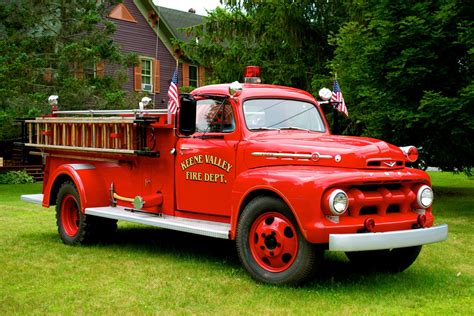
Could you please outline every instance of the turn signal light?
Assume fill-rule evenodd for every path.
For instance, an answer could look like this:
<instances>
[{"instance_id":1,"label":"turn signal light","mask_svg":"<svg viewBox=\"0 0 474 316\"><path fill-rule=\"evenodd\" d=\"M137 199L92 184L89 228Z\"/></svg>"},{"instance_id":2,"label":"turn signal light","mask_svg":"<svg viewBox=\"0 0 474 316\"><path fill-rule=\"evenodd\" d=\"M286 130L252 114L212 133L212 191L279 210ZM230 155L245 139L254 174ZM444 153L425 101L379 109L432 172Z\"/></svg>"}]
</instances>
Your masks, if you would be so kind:
<instances>
[{"instance_id":1,"label":"turn signal light","mask_svg":"<svg viewBox=\"0 0 474 316\"><path fill-rule=\"evenodd\" d=\"M420 228L421 226L421 228L425 227L427 219L425 214L419 214L417 218L417 222Z\"/></svg>"}]
</instances>

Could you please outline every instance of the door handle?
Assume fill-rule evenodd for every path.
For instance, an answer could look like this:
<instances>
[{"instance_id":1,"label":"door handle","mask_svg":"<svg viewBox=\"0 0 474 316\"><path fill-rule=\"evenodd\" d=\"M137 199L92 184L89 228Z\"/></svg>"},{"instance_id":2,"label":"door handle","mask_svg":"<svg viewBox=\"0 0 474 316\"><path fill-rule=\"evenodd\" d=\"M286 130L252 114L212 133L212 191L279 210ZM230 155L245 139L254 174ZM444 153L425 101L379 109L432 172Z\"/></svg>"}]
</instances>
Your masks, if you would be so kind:
<instances>
[{"instance_id":1,"label":"door handle","mask_svg":"<svg viewBox=\"0 0 474 316\"><path fill-rule=\"evenodd\" d=\"M180 147L180 151L181 155L186 151L188 151L192 149L193 148L184 147Z\"/></svg>"}]
</instances>

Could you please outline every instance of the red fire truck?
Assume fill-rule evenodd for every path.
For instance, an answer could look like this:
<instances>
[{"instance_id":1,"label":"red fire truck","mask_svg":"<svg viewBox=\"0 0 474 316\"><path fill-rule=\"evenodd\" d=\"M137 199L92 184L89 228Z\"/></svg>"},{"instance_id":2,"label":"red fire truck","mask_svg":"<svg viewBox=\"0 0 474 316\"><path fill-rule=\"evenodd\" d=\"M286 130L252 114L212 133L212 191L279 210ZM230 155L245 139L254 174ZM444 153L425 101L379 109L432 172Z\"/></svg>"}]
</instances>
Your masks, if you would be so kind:
<instances>
[{"instance_id":1,"label":"red fire truck","mask_svg":"<svg viewBox=\"0 0 474 316\"><path fill-rule=\"evenodd\" d=\"M293 88L255 83L234 83L201 87L189 94L180 96L180 110L170 121L165 110L67 111L54 111L54 116L26 120L27 140L25 145L40 149L45 161L43 189L42 194L24 195L21 199L48 207L55 205L58 230L62 241L67 244L79 244L93 241L102 235L112 234L117 228L117 219L207 236L234 240L240 260L251 276L260 281L275 284L300 284L321 267L324 250L345 252L350 261L362 267L394 272L405 270L415 261L423 245L446 240L448 232L447 225L433 226L432 202L433 196L429 176L421 170L406 167L406 163L417 159L416 147L398 147L376 139L331 135L319 103L309 93ZM259 81L256 72L249 81Z\"/></svg>"}]
</instances>

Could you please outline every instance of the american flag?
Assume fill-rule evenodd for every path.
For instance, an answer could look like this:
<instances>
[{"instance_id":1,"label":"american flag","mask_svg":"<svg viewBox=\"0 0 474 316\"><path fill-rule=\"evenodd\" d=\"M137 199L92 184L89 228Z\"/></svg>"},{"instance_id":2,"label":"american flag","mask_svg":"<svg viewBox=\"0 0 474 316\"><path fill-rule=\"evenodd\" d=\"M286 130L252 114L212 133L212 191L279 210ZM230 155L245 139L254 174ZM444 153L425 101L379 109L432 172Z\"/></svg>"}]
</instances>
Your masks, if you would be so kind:
<instances>
[{"instance_id":1,"label":"american flag","mask_svg":"<svg viewBox=\"0 0 474 316\"><path fill-rule=\"evenodd\" d=\"M168 92L169 101L168 104L168 114L175 114L177 110L179 102L179 90L177 85L178 81L178 74L176 69L173 74L172 78Z\"/></svg>"},{"instance_id":2,"label":"american flag","mask_svg":"<svg viewBox=\"0 0 474 316\"><path fill-rule=\"evenodd\" d=\"M338 103L337 103L335 108L342 113L347 117L349 117L348 112L342 93L339 85L337 80L335 80L334 83L332 95L331 100L333 102L340 102Z\"/></svg>"}]
</instances>

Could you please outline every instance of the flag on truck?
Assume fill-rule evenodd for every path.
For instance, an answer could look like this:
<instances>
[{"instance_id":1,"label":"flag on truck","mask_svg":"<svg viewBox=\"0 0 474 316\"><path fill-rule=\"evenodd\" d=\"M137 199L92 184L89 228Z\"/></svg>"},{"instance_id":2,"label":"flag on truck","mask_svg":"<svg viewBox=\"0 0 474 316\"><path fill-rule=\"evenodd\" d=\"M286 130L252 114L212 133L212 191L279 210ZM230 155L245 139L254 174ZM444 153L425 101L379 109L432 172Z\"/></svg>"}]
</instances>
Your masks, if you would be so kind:
<instances>
[{"instance_id":1,"label":"flag on truck","mask_svg":"<svg viewBox=\"0 0 474 316\"><path fill-rule=\"evenodd\" d=\"M337 102L335 106L335 109L342 113L347 117L349 117L348 112L339 84L337 80L335 80L334 83L332 95L331 100L331 102Z\"/></svg>"},{"instance_id":2,"label":"flag on truck","mask_svg":"<svg viewBox=\"0 0 474 316\"><path fill-rule=\"evenodd\" d=\"M171 80L170 85L168 92L169 101L168 104L168 114L175 114L177 110L179 102L179 90L177 85L178 81L178 74L177 70L175 70Z\"/></svg>"}]
</instances>

